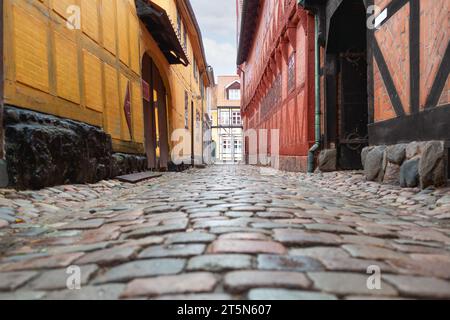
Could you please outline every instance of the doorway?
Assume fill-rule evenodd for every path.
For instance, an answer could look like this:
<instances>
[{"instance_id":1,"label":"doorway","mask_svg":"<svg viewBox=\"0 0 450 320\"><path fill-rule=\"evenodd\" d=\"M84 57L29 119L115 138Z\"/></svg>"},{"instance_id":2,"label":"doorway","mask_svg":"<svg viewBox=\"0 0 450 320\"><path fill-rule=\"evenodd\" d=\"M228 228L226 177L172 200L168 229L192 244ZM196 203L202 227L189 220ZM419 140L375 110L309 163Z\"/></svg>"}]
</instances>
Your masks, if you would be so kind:
<instances>
[{"instance_id":1,"label":"doorway","mask_svg":"<svg viewBox=\"0 0 450 320\"><path fill-rule=\"evenodd\" d=\"M366 11L365 6L362 0L345 0L341 5L330 20L329 34L326 51L326 72L325 76L326 86L326 144L328 148L336 148L338 152L338 165L340 169L349 170L362 169L361 155L362 149L368 145L368 103L367 80L367 44Z\"/></svg>"},{"instance_id":2,"label":"doorway","mask_svg":"<svg viewBox=\"0 0 450 320\"><path fill-rule=\"evenodd\" d=\"M169 153L168 134L167 111L167 92L158 69L149 55L145 54L143 58L142 65L143 93L144 136L145 142L145 151L147 156L148 168L152 170L157 170L164 171L168 169Z\"/></svg>"}]
</instances>

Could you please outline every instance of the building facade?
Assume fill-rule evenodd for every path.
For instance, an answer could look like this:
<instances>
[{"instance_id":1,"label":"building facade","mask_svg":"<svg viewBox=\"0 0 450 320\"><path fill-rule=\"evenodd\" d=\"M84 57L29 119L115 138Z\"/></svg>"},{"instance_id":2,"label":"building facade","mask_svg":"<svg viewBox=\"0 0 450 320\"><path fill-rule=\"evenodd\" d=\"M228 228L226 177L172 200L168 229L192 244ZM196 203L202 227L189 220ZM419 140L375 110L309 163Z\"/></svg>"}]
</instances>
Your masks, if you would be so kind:
<instances>
[{"instance_id":1,"label":"building facade","mask_svg":"<svg viewBox=\"0 0 450 320\"><path fill-rule=\"evenodd\" d=\"M364 167L367 179L387 183L400 184L405 187L423 187L445 185L449 179L450 105L449 89L450 49L449 1L417 0L332 0L326 1L305 0L299 2L317 16L321 74L320 83L320 117L321 136L317 139L323 150L319 158L319 168L323 171L339 169L359 169Z\"/></svg>"},{"instance_id":2,"label":"building facade","mask_svg":"<svg viewBox=\"0 0 450 320\"><path fill-rule=\"evenodd\" d=\"M213 68L211 66L208 68L208 72L210 84L206 89L206 110L204 116L204 131L203 140L204 144L203 151L203 162L208 165L214 164L213 154L213 150L214 146L212 134L213 134L213 109L216 109L217 101L215 91L216 84L215 83L215 77Z\"/></svg>"},{"instance_id":3,"label":"building facade","mask_svg":"<svg viewBox=\"0 0 450 320\"><path fill-rule=\"evenodd\" d=\"M266 154L272 157L279 156L279 161L272 161L272 165L276 164L280 169L292 171L306 171L308 151L314 143L314 18L299 6L295 0L257 1L243 0L240 16L241 24L239 35L238 63L243 91L241 104L245 132L256 131L258 136L257 140L246 134L245 152L248 160L258 154ZM273 142L277 142L280 146L272 151ZM260 141L268 141L262 145ZM262 164L258 158L257 163Z\"/></svg>"},{"instance_id":4,"label":"building facade","mask_svg":"<svg viewBox=\"0 0 450 320\"><path fill-rule=\"evenodd\" d=\"M450 2L446 1L418 0L346 0L244 1L242 5L238 60L244 93L242 103L245 128L280 129L280 169L333 171L340 170L364 169L368 180L398 184L407 187L444 186L450 177L449 162L450 120L449 89L450 51L449 47L450 29L448 15ZM291 157L298 160L285 162Z\"/></svg>"},{"instance_id":5,"label":"building facade","mask_svg":"<svg viewBox=\"0 0 450 320\"><path fill-rule=\"evenodd\" d=\"M38 188L52 184L90 182L128 172L150 169L165 170L171 166L171 151L177 142L171 139L172 132L178 129L189 133L182 156L184 164L201 163L203 147L202 128L206 103L205 94L209 80L200 29L189 1L167 0L152 1L144 0L17 0L4 0L2 10L3 43L0 49L5 62L0 79L4 134L0 140L6 144L1 167L4 178L6 171L10 184L22 188Z\"/></svg>"},{"instance_id":6,"label":"building facade","mask_svg":"<svg viewBox=\"0 0 450 320\"><path fill-rule=\"evenodd\" d=\"M240 80L238 76L219 76L217 84L215 88L216 100L216 106L212 113L213 115L213 133L212 137L215 145L215 155L216 163L237 163L243 161L243 130L240 106L241 90Z\"/></svg>"}]
</instances>

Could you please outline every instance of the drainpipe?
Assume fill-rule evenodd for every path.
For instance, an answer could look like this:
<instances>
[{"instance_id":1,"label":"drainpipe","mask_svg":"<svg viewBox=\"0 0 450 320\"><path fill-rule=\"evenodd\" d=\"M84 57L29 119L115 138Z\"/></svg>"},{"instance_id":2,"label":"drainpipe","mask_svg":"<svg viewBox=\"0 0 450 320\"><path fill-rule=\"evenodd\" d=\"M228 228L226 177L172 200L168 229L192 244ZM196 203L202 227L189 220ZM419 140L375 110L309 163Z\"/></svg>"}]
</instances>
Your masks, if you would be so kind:
<instances>
[{"instance_id":1,"label":"drainpipe","mask_svg":"<svg viewBox=\"0 0 450 320\"><path fill-rule=\"evenodd\" d=\"M320 127L320 118L321 114L320 107L320 56L319 33L319 16L317 12L315 15L315 143L309 151L308 156L308 173L314 173L314 163L315 155L316 151L320 148L320 136L321 132Z\"/></svg>"}]
</instances>

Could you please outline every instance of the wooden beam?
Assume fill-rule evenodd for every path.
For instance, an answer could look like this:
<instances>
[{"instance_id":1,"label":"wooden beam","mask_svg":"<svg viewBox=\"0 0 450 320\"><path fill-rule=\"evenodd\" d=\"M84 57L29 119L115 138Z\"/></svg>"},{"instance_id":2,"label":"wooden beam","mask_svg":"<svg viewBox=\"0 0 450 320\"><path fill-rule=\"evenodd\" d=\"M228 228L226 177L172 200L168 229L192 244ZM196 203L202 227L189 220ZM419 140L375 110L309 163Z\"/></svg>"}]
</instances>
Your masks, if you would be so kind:
<instances>
[{"instance_id":1,"label":"wooden beam","mask_svg":"<svg viewBox=\"0 0 450 320\"><path fill-rule=\"evenodd\" d=\"M416 113L420 111L420 43L420 1L410 1L410 33L409 37L410 47L410 99L411 113Z\"/></svg>"},{"instance_id":2,"label":"wooden beam","mask_svg":"<svg viewBox=\"0 0 450 320\"><path fill-rule=\"evenodd\" d=\"M449 43L439 68L427 99L425 107L428 108L437 106L438 103L445 86L446 82L447 82L450 71L450 43Z\"/></svg>"},{"instance_id":3,"label":"wooden beam","mask_svg":"<svg viewBox=\"0 0 450 320\"><path fill-rule=\"evenodd\" d=\"M387 91L393 107L397 117L404 116L405 114L404 108L396 88L388 67L378 43L375 38L373 43L374 55L380 71L381 76L385 85Z\"/></svg>"},{"instance_id":4,"label":"wooden beam","mask_svg":"<svg viewBox=\"0 0 450 320\"><path fill-rule=\"evenodd\" d=\"M375 122L375 108L374 85L374 60L373 45L376 40L375 37L375 30L368 29L367 34L367 51L368 71L367 69L368 77L367 81L368 91L367 89L368 97L368 123L370 124ZM367 6L371 6L374 5L374 0L367 0Z\"/></svg>"}]
</instances>

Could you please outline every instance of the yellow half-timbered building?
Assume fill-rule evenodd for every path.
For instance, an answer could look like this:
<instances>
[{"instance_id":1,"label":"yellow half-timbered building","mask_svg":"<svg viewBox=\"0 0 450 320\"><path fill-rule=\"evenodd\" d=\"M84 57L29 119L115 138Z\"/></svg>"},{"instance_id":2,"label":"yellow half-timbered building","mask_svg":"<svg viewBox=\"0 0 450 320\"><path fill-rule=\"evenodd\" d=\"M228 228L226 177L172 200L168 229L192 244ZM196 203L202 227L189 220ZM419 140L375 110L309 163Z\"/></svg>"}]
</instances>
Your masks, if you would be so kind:
<instances>
[{"instance_id":1,"label":"yellow half-timbered building","mask_svg":"<svg viewBox=\"0 0 450 320\"><path fill-rule=\"evenodd\" d=\"M22 149L17 146L17 141L10 142L16 146L8 148L9 139L15 138L8 136L9 119L14 119L14 126L21 125L21 110L32 110L34 120L42 114L70 120L95 127L112 138L112 152L128 155L146 155L148 169L167 169L170 165L170 152L174 146L171 137L174 130L183 129L190 134L183 138L188 140L189 150L184 150L184 164L201 163L203 150L202 131L206 100L205 92L210 82L199 26L188 0L3 0L2 17L3 40L1 50L3 57L3 67L1 81L5 134L1 141L5 143L5 152L1 170L8 172L11 185L17 183L15 175L8 166L14 166L21 154L8 155L8 151L15 152ZM18 111L19 116L10 116L11 108ZM50 158L59 157L50 150ZM38 121L41 127L47 120Z\"/></svg>"}]
</instances>

